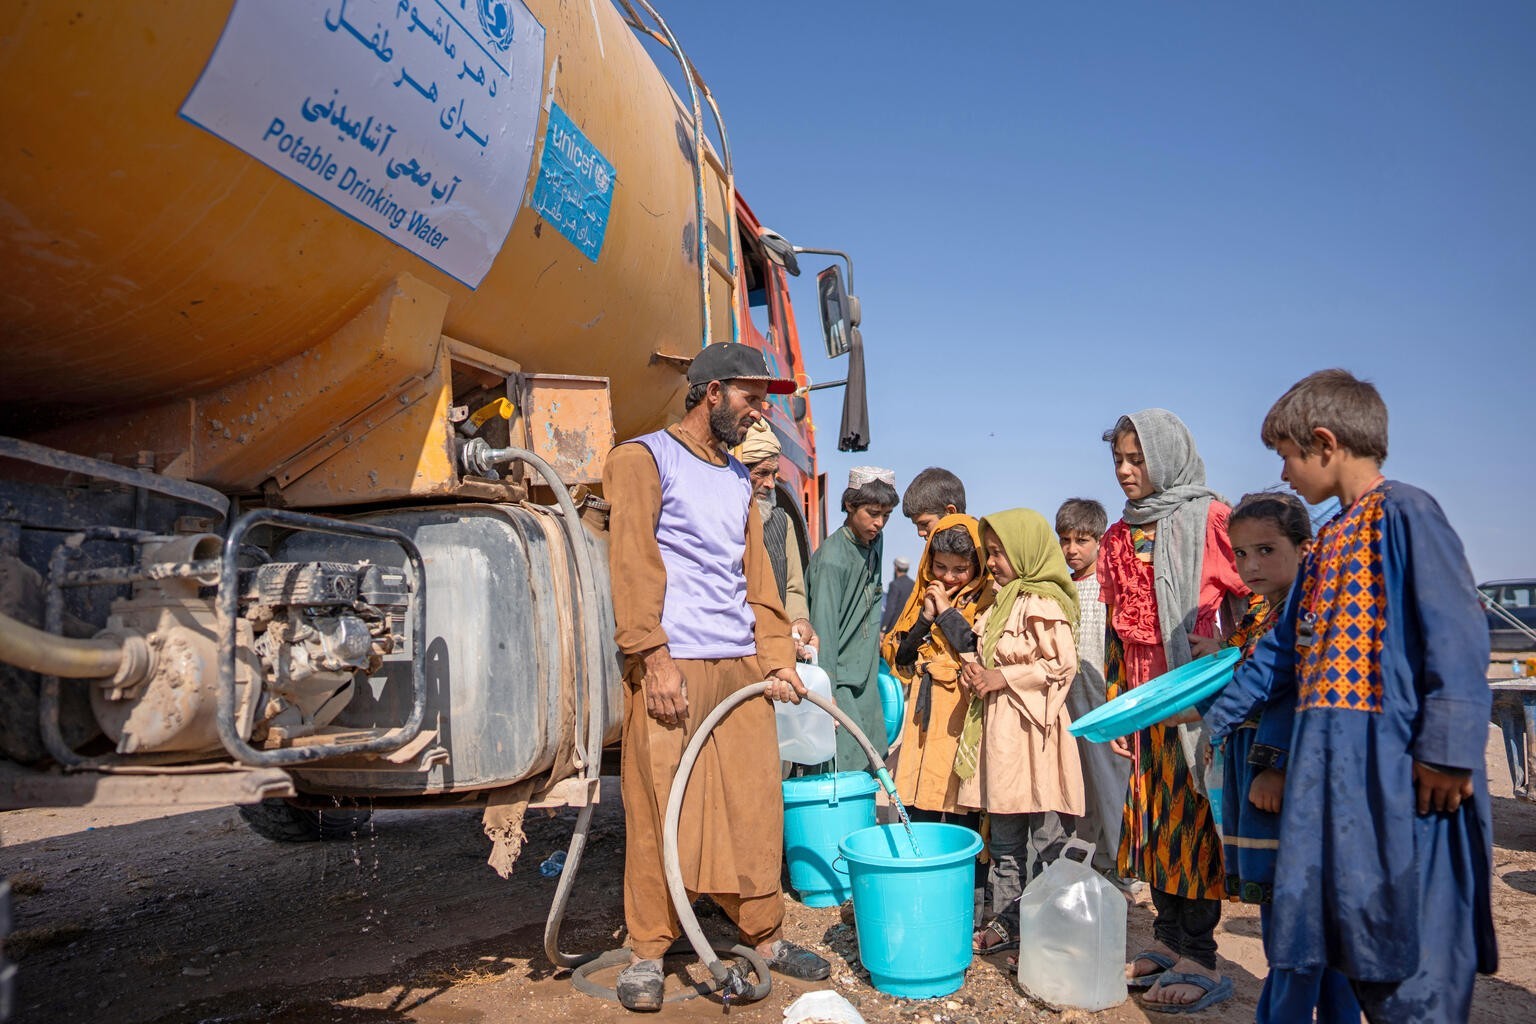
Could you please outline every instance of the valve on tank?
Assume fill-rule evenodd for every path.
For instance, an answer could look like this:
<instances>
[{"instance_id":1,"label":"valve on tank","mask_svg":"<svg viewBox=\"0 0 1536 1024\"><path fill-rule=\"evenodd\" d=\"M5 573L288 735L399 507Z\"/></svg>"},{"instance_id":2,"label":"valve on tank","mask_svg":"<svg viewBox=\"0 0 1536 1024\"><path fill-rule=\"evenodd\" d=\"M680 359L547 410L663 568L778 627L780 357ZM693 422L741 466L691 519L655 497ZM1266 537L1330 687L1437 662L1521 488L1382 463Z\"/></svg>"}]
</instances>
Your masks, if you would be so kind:
<instances>
[{"instance_id":1,"label":"valve on tank","mask_svg":"<svg viewBox=\"0 0 1536 1024\"><path fill-rule=\"evenodd\" d=\"M305 735L330 722L351 699L356 676L377 674L383 659L402 644L403 620L410 593L402 571L364 563L271 563L252 570L243 582L245 617L258 630L254 648L265 672L265 702L258 715L257 736L279 742Z\"/></svg>"}]
</instances>

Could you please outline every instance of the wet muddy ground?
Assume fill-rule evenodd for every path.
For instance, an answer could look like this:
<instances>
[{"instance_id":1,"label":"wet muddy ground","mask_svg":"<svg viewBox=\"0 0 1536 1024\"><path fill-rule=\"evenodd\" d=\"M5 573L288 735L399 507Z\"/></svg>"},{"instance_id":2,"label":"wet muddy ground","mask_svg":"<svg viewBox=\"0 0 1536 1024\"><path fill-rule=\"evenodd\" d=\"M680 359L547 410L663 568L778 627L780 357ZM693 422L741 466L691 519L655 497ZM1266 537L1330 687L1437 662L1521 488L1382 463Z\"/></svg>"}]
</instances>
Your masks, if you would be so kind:
<instances>
[{"instance_id":1,"label":"wet muddy ground","mask_svg":"<svg viewBox=\"0 0 1536 1024\"><path fill-rule=\"evenodd\" d=\"M502 881L484 864L488 849L476 812L382 812L353 841L278 845L251 834L233 808L185 813L144 810L29 810L0 813L0 871L16 888L16 928L11 946L20 968L16 1021L26 1024L99 1021L127 1024L387 1022L614 1021L632 1019L620 1008L580 994L543 959L541 932L556 883L539 875L537 863L568 841L575 813L529 817L529 845L513 879ZM856 1003L869 1024L960 1024L1013 1021L1147 1021L1134 1001L1100 1014L1054 1013L1020 996L1001 957L975 961L964 989L947 998L914 1003L875 992L858 972L856 938L836 908L814 910L788 903L788 937L821 950L835 965L830 985ZM1511 1023L1536 1020L1536 805L1513 800L1501 749L1489 742L1496 838L1494 896L1503 957L1501 974L1479 980L1474 1021ZM606 789L562 938L567 952L610 948L622 942L622 818L615 785ZM1237 980L1237 998L1202 1019L1249 1021L1265 969L1252 908L1230 906L1218 934L1226 972ZM728 1010L705 998L668 1008L659 1019L694 1022L729 1017L750 1024L782 1021L783 1008L809 986L776 978L772 994L760 1003ZM1132 944L1150 936L1145 896L1129 911ZM705 916L705 928L725 932L723 918Z\"/></svg>"}]
</instances>

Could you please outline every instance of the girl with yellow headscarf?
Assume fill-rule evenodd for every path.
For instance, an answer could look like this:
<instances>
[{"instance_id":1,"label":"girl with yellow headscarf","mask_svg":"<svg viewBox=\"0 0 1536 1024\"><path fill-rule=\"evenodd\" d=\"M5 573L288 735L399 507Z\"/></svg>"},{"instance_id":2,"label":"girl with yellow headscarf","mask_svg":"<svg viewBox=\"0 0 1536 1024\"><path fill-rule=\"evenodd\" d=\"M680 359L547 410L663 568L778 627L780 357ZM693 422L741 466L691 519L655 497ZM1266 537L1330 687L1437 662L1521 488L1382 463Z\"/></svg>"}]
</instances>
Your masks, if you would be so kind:
<instances>
[{"instance_id":1,"label":"girl with yellow headscarf","mask_svg":"<svg viewBox=\"0 0 1536 1024\"><path fill-rule=\"evenodd\" d=\"M948 820L976 828L978 815L956 801L960 781L952 767L970 696L958 686L962 653L975 650L972 624L991 599L990 579L981 563L979 525L973 517L953 513L937 520L930 533L910 597L882 645L882 655L907 687L908 695L895 777L899 795L916 820Z\"/></svg>"},{"instance_id":2,"label":"girl with yellow headscarf","mask_svg":"<svg viewBox=\"0 0 1536 1024\"><path fill-rule=\"evenodd\" d=\"M1078 667L1074 634L1078 617L1077 593L1053 528L1040 513L1021 507L982 518L981 542L997 596L977 622L978 650L961 669L961 685L973 695L954 765L961 778L958 801L989 813L993 919L975 934L973 945L978 952L996 952L1017 945L1019 896L1025 883L1059 853L1060 842L1075 829L1075 817L1085 810L1078 746L1068 732L1067 694Z\"/></svg>"}]
</instances>

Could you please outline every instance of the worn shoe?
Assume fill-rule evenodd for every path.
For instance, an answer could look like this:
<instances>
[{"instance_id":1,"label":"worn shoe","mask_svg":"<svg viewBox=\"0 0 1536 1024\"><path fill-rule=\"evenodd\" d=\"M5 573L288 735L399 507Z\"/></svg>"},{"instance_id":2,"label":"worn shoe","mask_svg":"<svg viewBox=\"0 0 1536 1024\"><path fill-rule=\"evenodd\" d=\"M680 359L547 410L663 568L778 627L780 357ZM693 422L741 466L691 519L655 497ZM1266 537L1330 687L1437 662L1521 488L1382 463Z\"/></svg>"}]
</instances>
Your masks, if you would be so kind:
<instances>
[{"instance_id":1,"label":"worn shoe","mask_svg":"<svg viewBox=\"0 0 1536 1024\"><path fill-rule=\"evenodd\" d=\"M799 980L816 981L828 979L830 972L830 965L828 961L808 949L782 939L775 944L773 955L765 959L770 970Z\"/></svg>"},{"instance_id":2,"label":"worn shoe","mask_svg":"<svg viewBox=\"0 0 1536 1024\"><path fill-rule=\"evenodd\" d=\"M663 966L661 960L639 960L632 963L619 974L616 987L618 1001L628 1010L638 1012L655 1012L660 1010L663 1004L664 982Z\"/></svg>"}]
</instances>

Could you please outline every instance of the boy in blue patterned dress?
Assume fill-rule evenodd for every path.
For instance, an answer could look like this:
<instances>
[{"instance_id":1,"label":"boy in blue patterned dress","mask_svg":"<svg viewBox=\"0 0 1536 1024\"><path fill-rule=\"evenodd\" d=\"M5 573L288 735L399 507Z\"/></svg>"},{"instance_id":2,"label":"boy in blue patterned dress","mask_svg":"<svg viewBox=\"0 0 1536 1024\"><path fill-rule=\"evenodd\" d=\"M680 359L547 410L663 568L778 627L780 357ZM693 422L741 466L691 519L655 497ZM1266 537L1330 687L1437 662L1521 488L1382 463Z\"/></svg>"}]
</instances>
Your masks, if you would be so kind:
<instances>
[{"instance_id":1,"label":"boy in blue patterned dress","mask_svg":"<svg viewBox=\"0 0 1536 1024\"><path fill-rule=\"evenodd\" d=\"M1498 967L1490 900L1492 834L1484 758L1491 695L1487 684L1488 634L1461 544L1435 500L1415 487L1382 478L1379 468L1387 453L1387 410L1375 388L1342 370L1324 370L1299 381L1276 403L1264 420L1262 439L1283 458L1285 480L1309 504L1337 497L1342 511L1320 531L1277 622L1205 716L1214 743L1229 735L1266 701L1289 700L1295 709L1286 773L1272 905L1271 966L1299 975L1332 967L1348 978L1370 1022L1465 1022L1469 1017L1474 977Z\"/></svg>"}]
</instances>

